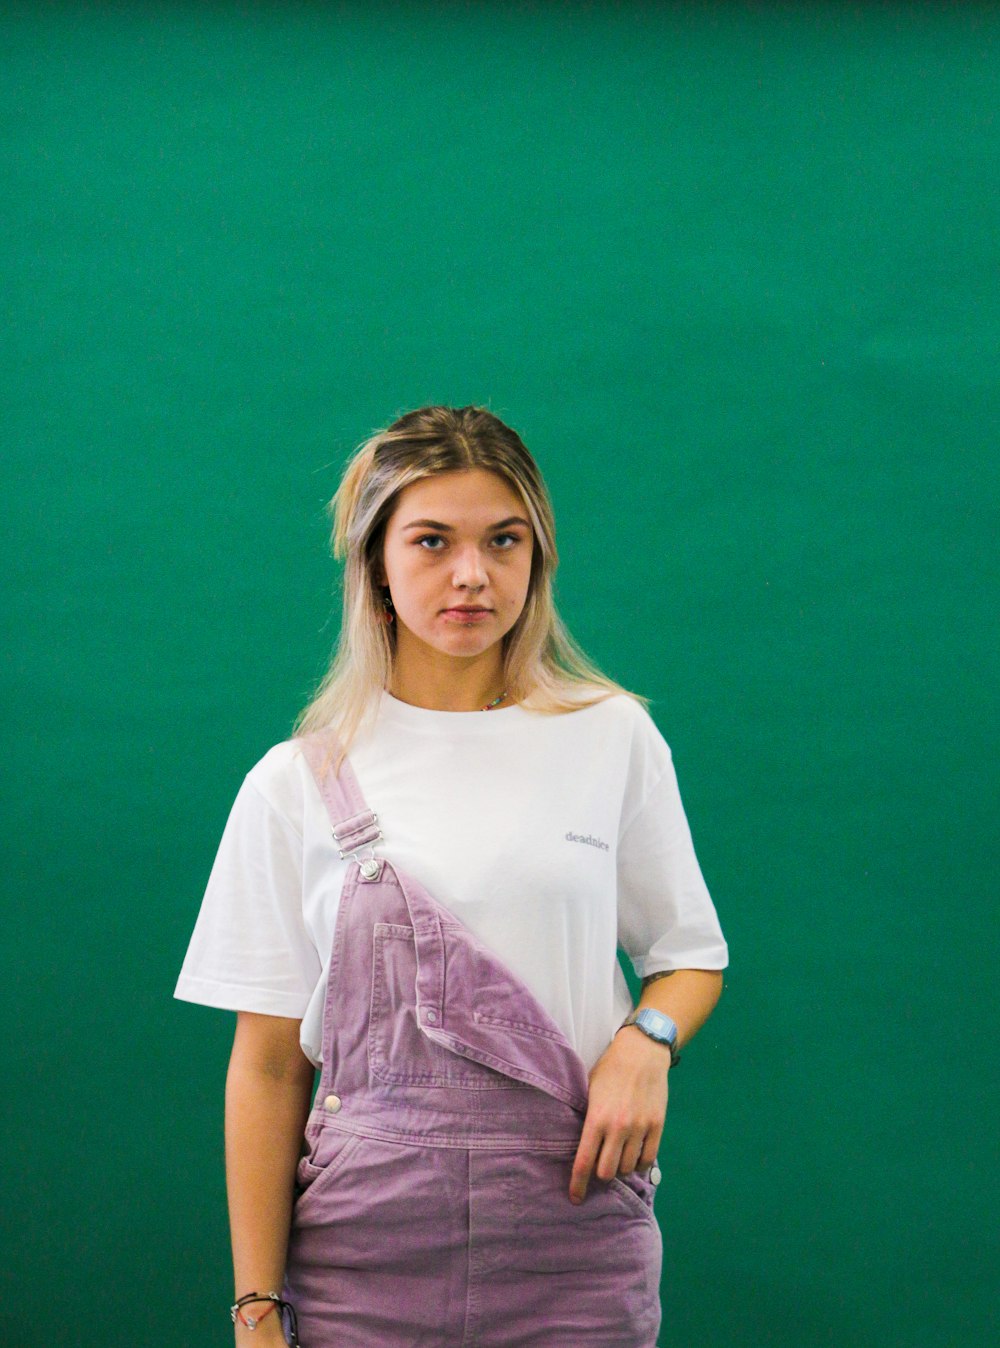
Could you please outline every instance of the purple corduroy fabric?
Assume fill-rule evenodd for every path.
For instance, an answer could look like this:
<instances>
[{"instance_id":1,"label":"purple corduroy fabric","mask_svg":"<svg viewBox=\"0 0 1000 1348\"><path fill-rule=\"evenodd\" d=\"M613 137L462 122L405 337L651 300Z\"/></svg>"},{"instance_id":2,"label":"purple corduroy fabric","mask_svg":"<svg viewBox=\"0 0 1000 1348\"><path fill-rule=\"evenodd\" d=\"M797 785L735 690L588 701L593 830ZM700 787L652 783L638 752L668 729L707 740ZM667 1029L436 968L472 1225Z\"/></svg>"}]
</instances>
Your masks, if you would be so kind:
<instances>
[{"instance_id":1,"label":"purple corduroy fabric","mask_svg":"<svg viewBox=\"0 0 1000 1348\"><path fill-rule=\"evenodd\" d=\"M382 857L371 880L353 863L344 884L335 931L325 1003L321 1079L306 1131L307 1152L299 1164L284 1293L297 1307L301 1348L627 1348L655 1348L660 1319L658 1288L663 1246L653 1211L653 1185L641 1174L592 1183L582 1206L569 1203L569 1175L587 1103L587 1072L576 1051L529 990L417 882ZM335 829L367 808L348 762L333 776L330 736L313 736L301 741Z\"/></svg>"}]
</instances>

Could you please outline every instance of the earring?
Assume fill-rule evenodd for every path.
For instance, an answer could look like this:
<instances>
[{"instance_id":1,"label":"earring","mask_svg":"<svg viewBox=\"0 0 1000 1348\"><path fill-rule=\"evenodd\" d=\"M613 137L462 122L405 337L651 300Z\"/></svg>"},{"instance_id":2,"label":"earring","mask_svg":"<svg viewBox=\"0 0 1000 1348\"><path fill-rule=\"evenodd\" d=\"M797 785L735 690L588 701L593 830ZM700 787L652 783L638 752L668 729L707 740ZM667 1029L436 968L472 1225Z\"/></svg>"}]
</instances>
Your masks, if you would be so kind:
<instances>
[{"instance_id":1,"label":"earring","mask_svg":"<svg viewBox=\"0 0 1000 1348\"><path fill-rule=\"evenodd\" d=\"M383 586L382 602L384 611L383 614L384 619L387 623L391 623L394 619L395 614L390 592L388 586Z\"/></svg>"}]
</instances>

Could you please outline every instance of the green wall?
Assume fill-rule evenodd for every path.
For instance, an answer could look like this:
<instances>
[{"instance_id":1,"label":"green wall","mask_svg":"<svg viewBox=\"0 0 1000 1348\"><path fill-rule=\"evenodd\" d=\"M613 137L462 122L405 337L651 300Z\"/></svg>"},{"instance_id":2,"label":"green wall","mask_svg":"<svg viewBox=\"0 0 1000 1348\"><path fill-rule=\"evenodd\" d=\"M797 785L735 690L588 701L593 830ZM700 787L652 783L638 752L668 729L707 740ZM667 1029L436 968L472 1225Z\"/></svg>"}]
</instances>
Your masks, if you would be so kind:
<instances>
[{"instance_id":1,"label":"green wall","mask_svg":"<svg viewBox=\"0 0 1000 1348\"><path fill-rule=\"evenodd\" d=\"M561 530L560 606L583 646L615 676L653 698L733 958L722 1003L674 1078L659 1206L666 1242L664 1346L985 1345L997 1331L995 893L992 841L999 756L988 691L996 654L999 10L994 5L192 4L0 4L3 459L4 951L4 1344L225 1346L231 1288L222 1166L222 1089L233 1016L172 1001L172 990L227 811L244 773L288 728L326 663L338 622L323 510L347 453L372 429L422 402L484 402L521 432L549 476Z\"/></svg>"}]
</instances>

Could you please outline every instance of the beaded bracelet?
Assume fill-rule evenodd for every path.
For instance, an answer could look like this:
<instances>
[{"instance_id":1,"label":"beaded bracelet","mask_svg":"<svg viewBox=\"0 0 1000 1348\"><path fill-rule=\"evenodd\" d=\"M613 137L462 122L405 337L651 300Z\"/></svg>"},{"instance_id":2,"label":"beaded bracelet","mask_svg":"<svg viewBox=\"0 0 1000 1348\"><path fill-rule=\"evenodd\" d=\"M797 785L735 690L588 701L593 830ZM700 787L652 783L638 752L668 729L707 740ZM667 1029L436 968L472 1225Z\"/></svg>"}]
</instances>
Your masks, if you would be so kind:
<instances>
[{"instance_id":1,"label":"beaded bracelet","mask_svg":"<svg viewBox=\"0 0 1000 1348\"><path fill-rule=\"evenodd\" d=\"M240 1297L230 1308L230 1317L234 1324L238 1322L251 1331L255 1330L264 1318L276 1308L282 1317L283 1325L290 1335L289 1348L300 1348L297 1332L297 1317L292 1303L285 1300L276 1292L261 1293L251 1292ZM243 1317L242 1306L260 1302L269 1302L268 1308L260 1315Z\"/></svg>"}]
</instances>

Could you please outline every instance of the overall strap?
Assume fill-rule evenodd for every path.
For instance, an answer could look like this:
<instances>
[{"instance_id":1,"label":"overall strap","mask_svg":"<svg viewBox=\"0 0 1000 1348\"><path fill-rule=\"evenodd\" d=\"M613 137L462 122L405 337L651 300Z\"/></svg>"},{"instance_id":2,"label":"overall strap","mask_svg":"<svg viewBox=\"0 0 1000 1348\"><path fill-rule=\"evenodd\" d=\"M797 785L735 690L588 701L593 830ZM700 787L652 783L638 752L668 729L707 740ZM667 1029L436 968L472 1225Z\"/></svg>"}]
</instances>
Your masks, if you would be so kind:
<instances>
[{"instance_id":1,"label":"overall strap","mask_svg":"<svg viewBox=\"0 0 1000 1348\"><path fill-rule=\"evenodd\" d=\"M298 738L302 753L314 777L330 821L341 859L351 859L358 863L363 877L368 880L378 878L382 865L374 856L374 843L382 837L376 814L368 808L355 775L346 757L341 760L339 772L335 771L336 760L341 751L340 742L331 729ZM362 857L357 854L367 848L368 854Z\"/></svg>"}]
</instances>

